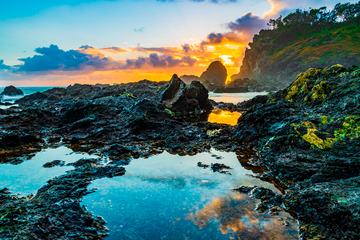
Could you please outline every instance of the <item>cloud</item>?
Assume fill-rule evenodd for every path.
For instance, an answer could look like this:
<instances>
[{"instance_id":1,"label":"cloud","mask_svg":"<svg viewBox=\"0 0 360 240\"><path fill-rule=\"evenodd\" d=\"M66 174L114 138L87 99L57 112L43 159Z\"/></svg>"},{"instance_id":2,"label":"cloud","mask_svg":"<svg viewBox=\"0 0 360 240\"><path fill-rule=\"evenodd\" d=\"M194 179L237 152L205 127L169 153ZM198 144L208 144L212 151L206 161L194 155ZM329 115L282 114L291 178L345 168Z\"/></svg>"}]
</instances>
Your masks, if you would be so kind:
<instances>
[{"instance_id":1,"label":"cloud","mask_svg":"<svg viewBox=\"0 0 360 240\"><path fill-rule=\"evenodd\" d=\"M248 34L239 34L239 32L236 33L232 32L229 32L225 33L211 33L206 37L208 38L200 43L200 47L204 52L204 47L208 45L212 46L224 44L228 42L231 43L239 44L241 45L246 44L250 41L252 37Z\"/></svg>"},{"instance_id":2,"label":"cloud","mask_svg":"<svg viewBox=\"0 0 360 240\"><path fill-rule=\"evenodd\" d=\"M331 8L340 1L338 0L320 0L316 1L310 0L304 0L300 1L296 0L267 0L271 5L271 10L265 12L263 18L266 19L273 18L279 16L281 13L284 16L289 13L294 11L296 9L307 9L310 5L312 8L316 8L321 7L325 5L330 8Z\"/></svg>"},{"instance_id":3,"label":"cloud","mask_svg":"<svg viewBox=\"0 0 360 240\"><path fill-rule=\"evenodd\" d=\"M0 62L0 70L10 70L11 67L7 65L4 64L4 60L1 59Z\"/></svg>"},{"instance_id":4,"label":"cloud","mask_svg":"<svg viewBox=\"0 0 360 240\"><path fill-rule=\"evenodd\" d=\"M106 47L104 48L100 48L99 50L105 51L113 53L118 53L127 52L127 51L120 47Z\"/></svg>"},{"instance_id":5,"label":"cloud","mask_svg":"<svg viewBox=\"0 0 360 240\"><path fill-rule=\"evenodd\" d=\"M185 52L186 53L187 53L191 50L191 46L189 44L185 44L181 46L182 48Z\"/></svg>"},{"instance_id":6,"label":"cloud","mask_svg":"<svg viewBox=\"0 0 360 240\"><path fill-rule=\"evenodd\" d=\"M124 69L129 69L133 68L138 69L143 68L146 63L147 63L147 59L143 57L139 57L136 59L128 59L124 62L126 62L126 66L125 64Z\"/></svg>"},{"instance_id":7,"label":"cloud","mask_svg":"<svg viewBox=\"0 0 360 240\"><path fill-rule=\"evenodd\" d=\"M164 59L160 59L160 57L155 53L151 53L149 56L150 63L153 67L157 68L155 67L166 67L167 65L167 61Z\"/></svg>"},{"instance_id":8,"label":"cloud","mask_svg":"<svg viewBox=\"0 0 360 240\"><path fill-rule=\"evenodd\" d=\"M112 59L99 54L97 55L88 54L81 52L77 50L72 50L66 51L62 50L56 45L53 44L48 47L36 48L35 52L39 54L32 57L18 59L24 63L21 65L17 65L18 69L15 71L20 72L50 71L82 71L88 68L92 70L105 69L109 69L118 68L119 63L118 63ZM85 49L92 49L93 47L87 45L82 47Z\"/></svg>"},{"instance_id":9,"label":"cloud","mask_svg":"<svg viewBox=\"0 0 360 240\"><path fill-rule=\"evenodd\" d=\"M141 27L137 29L136 28L132 31L139 32L144 32L145 31L145 27Z\"/></svg>"},{"instance_id":10,"label":"cloud","mask_svg":"<svg viewBox=\"0 0 360 240\"><path fill-rule=\"evenodd\" d=\"M154 47L148 48L140 47L140 45L139 45L136 47L132 48L132 51L139 52L151 52L168 53L173 53L177 51L173 48L169 47Z\"/></svg>"},{"instance_id":11,"label":"cloud","mask_svg":"<svg viewBox=\"0 0 360 240\"><path fill-rule=\"evenodd\" d=\"M83 53L88 54L104 56L102 52L117 53L121 53L126 52L128 51L120 47L110 47L98 48L88 45L82 45L78 50Z\"/></svg>"},{"instance_id":12,"label":"cloud","mask_svg":"<svg viewBox=\"0 0 360 240\"><path fill-rule=\"evenodd\" d=\"M188 56L180 57L176 57L168 55L159 55L156 53L152 53L146 57L140 57L133 59L127 59L123 61L114 60L113 58L107 57L103 54L99 53L97 48L87 45L83 45L77 50L71 50L65 51L61 49L56 45L50 45L50 47L35 48L35 52L39 54L32 57L19 59L24 64L15 66L17 68L13 73L45 74L54 73L61 74L61 72L72 72L75 74L81 74L85 72L100 71L133 69L150 68L160 68L193 66L198 61ZM7 68L10 67L3 64L3 61L0 61L0 67ZM90 54L83 51L95 51L94 54ZM115 48L109 48L105 50L113 49ZM119 50L116 47L115 50Z\"/></svg>"},{"instance_id":13,"label":"cloud","mask_svg":"<svg viewBox=\"0 0 360 240\"><path fill-rule=\"evenodd\" d=\"M253 34L258 33L261 29L266 27L267 20L266 22L266 20L259 17L250 12L241 17L241 18L236 19L235 22L231 22L227 24L228 28L235 32L241 33L245 33L253 35Z\"/></svg>"}]
</instances>

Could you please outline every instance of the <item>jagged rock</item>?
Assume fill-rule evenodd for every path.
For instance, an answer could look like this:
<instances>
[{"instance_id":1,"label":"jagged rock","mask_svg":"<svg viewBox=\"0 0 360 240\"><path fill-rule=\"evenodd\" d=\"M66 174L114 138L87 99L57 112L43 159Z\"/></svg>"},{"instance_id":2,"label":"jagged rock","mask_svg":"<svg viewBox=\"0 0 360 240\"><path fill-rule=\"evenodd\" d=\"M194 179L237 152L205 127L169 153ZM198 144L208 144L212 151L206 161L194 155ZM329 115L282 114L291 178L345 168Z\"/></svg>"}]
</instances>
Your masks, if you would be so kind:
<instances>
[{"instance_id":1,"label":"jagged rock","mask_svg":"<svg viewBox=\"0 0 360 240\"><path fill-rule=\"evenodd\" d=\"M24 95L23 91L17 88L12 85L5 87L4 91L3 91L0 95L15 96L20 95Z\"/></svg>"},{"instance_id":2,"label":"jagged rock","mask_svg":"<svg viewBox=\"0 0 360 240\"><path fill-rule=\"evenodd\" d=\"M174 74L167 88L163 92L161 96L162 102L165 107L174 113L176 117L182 116L184 118L192 117L199 118L202 116L205 116L209 114L212 108L212 106L208 98L208 92L204 86L198 81L194 81L188 86L175 74Z\"/></svg>"},{"instance_id":3,"label":"jagged rock","mask_svg":"<svg viewBox=\"0 0 360 240\"><path fill-rule=\"evenodd\" d=\"M201 74L200 78L203 79L203 82L207 81L211 84L216 84L222 86L224 86L227 78L227 70L223 64L219 61L213 61L209 66L206 71Z\"/></svg>"}]
</instances>

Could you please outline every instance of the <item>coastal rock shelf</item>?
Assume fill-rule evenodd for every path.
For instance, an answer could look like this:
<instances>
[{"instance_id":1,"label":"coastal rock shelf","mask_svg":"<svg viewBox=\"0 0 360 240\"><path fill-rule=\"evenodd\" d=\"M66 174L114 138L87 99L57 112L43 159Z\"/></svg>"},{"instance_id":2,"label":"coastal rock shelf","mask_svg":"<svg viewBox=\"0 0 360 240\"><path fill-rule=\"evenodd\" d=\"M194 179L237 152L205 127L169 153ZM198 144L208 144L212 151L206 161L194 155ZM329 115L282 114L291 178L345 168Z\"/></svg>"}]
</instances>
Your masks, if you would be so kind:
<instances>
[{"instance_id":1,"label":"coastal rock shelf","mask_svg":"<svg viewBox=\"0 0 360 240\"><path fill-rule=\"evenodd\" d=\"M360 149L359 139L360 113L359 107L360 77L360 68L356 66L349 68L336 65L326 69L311 69L299 75L288 88L235 104L209 100L207 91L198 81L186 86L176 75L171 82L152 82L146 80L134 83L114 85L75 85L64 88L56 88L28 95L16 101L19 106L0 110L0 163L5 164L19 164L19 169L32 161L31 157L36 153L41 154L44 149L66 146L74 152L91 154L98 157L82 159L69 163L62 159L50 157L41 167L46 173L56 169L68 170L44 183L35 194L24 197L12 195L7 188L0 191L0 217L3 221L0 233L0 238L13 238L19 235L32 238L33 234L40 239L78 238L83 239L102 239L108 234L121 234L129 238L144 237L137 227L143 225L151 236L162 230L151 232L154 227L149 219L143 219L149 206L140 202L141 198L147 199L161 211L161 205L156 205L155 201L166 203L166 208L151 218L161 225L169 224L175 229L184 223L191 232L183 232L177 236L206 236L207 226L218 236L244 236L239 234L263 225L267 220L262 218L269 213L276 214L285 210L299 221L294 224L283 215L279 225L299 226L299 237L305 239L339 239L343 238L357 239L359 235L360 215L359 155ZM213 121L208 116L213 108L220 113L225 110L241 115L234 126ZM135 213L117 212L120 220L116 222L112 212L121 211L122 204L128 208L142 208L140 218L134 218ZM243 209L253 209L266 215L248 214L245 220L242 216ZM239 175L247 171L255 176L255 182L249 182ZM134 205L126 202L126 197L120 202L115 201L123 194L134 200ZM236 162L225 162L229 153L236 157ZM82 206L82 199L96 214ZM184 112L196 112L200 112L189 118ZM130 222L135 228L127 228L126 222ZM215 197L205 197L215 193L219 194ZM280 229L277 221L273 229ZM249 236L254 233L259 230L250 230ZM264 181L273 185L263 186Z\"/></svg>"}]
</instances>

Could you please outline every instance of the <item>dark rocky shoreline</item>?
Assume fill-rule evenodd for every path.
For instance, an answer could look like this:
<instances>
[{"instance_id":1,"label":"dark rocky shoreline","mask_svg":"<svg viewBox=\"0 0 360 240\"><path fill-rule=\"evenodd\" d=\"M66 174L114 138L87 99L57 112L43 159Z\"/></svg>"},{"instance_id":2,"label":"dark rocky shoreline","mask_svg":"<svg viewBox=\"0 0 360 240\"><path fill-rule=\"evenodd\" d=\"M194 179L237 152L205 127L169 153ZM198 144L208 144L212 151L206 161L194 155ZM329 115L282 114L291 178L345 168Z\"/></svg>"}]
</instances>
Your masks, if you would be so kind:
<instances>
[{"instance_id":1,"label":"dark rocky shoreline","mask_svg":"<svg viewBox=\"0 0 360 240\"><path fill-rule=\"evenodd\" d=\"M266 189L254 187L241 187L236 190L250 195L262 201L259 208L266 209L280 207L296 215L300 224L300 235L302 239L355 239L359 236L358 228L360 224L359 209L359 178L360 165L358 153L360 145L358 140L360 123L359 96L360 67L346 69L340 65L327 69L311 69L301 75L288 88L235 105L217 103L208 100L207 91L198 81L186 86L175 75L170 82L155 82L145 81L116 85L82 85L76 84L65 89L57 88L27 96L15 102L20 106L0 111L1 136L0 141L0 161L16 164L27 160L27 156L48 147L66 145L75 151L92 153L112 159L111 164L103 165L97 160L80 160L73 164L75 169L51 180L39 190L35 196L19 197L12 195L5 189L0 192L0 237L4 239L80 239L101 239L106 236L105 222L99 217L91 215L80 203L81 198L90 192L86 187L96 178L111 177L123 174L131 158L145 157L164 151L182 155L194 155L208 150L212 147L221 150L237 152L240 163L247 169L252 169L260 178L275 183L284 194L278 195ZM234 127L227 125L206 122L207 117L214 106L234 111L246 110Z\"/></svg>"}]
</instances>

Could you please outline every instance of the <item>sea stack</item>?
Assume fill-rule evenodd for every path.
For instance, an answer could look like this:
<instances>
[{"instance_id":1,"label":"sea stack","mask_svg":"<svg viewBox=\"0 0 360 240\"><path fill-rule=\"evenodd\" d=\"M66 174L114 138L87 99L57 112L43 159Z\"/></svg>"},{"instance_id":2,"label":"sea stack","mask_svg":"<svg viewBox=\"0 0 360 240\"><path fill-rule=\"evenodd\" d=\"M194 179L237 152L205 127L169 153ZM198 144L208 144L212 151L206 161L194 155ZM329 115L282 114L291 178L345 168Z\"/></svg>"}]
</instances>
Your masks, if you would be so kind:
<instances>
[{"instance_id":1,"label":"sea stack","mask_svg":"<svg viewBox=\"0 0 360 240\"><path fill-rule=\"evenodd\" d=\"M217 85L224 86L227 78L227 70L223 64L222 65L221 61L213 61L209 66L206 71L201 74L200 78L201 78L203 83L208 82L208 83Z\"/></svg>"}]
</instances>

